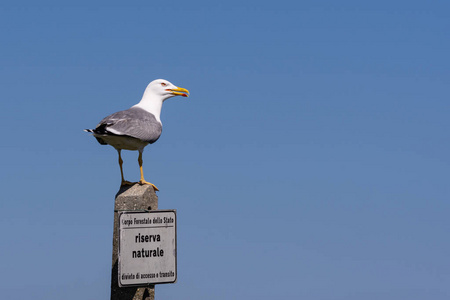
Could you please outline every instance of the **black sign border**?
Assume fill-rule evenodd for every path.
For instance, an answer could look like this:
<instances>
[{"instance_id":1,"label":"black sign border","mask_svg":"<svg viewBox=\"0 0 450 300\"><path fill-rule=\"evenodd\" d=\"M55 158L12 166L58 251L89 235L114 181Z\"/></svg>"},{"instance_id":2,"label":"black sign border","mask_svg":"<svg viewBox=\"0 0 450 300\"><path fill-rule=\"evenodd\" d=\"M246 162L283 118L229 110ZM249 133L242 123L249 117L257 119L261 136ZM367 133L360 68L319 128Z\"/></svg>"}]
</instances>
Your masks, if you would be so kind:
<instances>
[{"instance_id":1,"label":"black sign border","mask_svg":"<svg viewBox=\"0 0 450 300\"><path fill-rule=\"evenodd\" d=\"M128 210L120 211L118 216L119 230L118 235L119 233L118 240L118 283L119 287L123 288L130 287L151 287L157 284L165 284L176 283L178 274L177 265L178 250L177 245L177 228L178 224L177 217L177 213L175 209L169 210L154 210L144 211L146 210L138 211ZM155 213L163 213L165 212L173 212L175 216L175 253L175 279L172 281L159 282L144 284L122 284L121 279L121 273L120 266L121 268L120 259L121 255L120 254L121 244L120 246L121 236L121 229L122 231L120 219L123 214L132 214Z\"/></svg>"}]
</instances>

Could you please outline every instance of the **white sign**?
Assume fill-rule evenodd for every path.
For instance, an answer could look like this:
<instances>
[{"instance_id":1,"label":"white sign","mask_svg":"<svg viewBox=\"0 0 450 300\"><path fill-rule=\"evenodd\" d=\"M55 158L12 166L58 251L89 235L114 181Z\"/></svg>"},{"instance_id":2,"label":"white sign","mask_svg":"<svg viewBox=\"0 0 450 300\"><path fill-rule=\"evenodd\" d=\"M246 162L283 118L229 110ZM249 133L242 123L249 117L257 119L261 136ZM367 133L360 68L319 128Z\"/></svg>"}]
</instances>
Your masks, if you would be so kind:
<instances>
[{"instance_id":1,"label":"white sign","mask_svg":"<svg viewBox=\"0 0 450 300\"><path fill-rule=\"evenodd\" d=\"M176 210L158 210L148 212L122 212L119 217L119 229L120 233L119 248L119 286L145 286L150 284L173 283L177 280L176 223Z\"/></svg>"}]
</instances>

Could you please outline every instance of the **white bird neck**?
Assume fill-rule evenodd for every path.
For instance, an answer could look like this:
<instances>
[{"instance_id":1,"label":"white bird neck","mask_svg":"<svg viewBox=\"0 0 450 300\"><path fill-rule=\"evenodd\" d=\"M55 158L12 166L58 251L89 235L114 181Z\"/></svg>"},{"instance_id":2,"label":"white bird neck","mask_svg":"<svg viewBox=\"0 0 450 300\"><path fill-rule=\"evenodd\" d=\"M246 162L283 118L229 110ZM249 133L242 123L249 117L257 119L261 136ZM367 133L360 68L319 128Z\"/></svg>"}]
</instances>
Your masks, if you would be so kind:
<instances>
[{"instance_id":1,"label":"white bird neck","mask_svg":"<svg viewBox=\"0 0 450 300\"><path fill-rule=\"evenodd\" d=\"M157 121L161 123L160 117L163 101L164 100L159 97L155 97L154 95L144 95L140 102L132 107L137 107L141 108L154 115Z\"/></svg>"}]
</instances>

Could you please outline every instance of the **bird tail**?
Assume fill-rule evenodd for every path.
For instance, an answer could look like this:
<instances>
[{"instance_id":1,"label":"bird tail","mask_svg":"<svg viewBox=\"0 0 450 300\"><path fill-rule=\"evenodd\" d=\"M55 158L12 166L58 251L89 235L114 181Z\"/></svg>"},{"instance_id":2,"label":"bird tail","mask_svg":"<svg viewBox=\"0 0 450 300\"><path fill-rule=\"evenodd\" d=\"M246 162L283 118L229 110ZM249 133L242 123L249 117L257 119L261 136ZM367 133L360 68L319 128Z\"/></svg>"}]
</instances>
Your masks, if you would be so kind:
<instances>
[{"instance_id":1,"label":"bird tail","mask_svg":"<svg viewBox=\"0 0 450 300\"><path fill-rule=\"evenodd\" d=\"M100 144L105 145L107 145L107 143L102 139L98 137L94 136ZM85 132L93 133L97 133L95 131L95 129L84 129Z\"/></svg>"}]
</instances>

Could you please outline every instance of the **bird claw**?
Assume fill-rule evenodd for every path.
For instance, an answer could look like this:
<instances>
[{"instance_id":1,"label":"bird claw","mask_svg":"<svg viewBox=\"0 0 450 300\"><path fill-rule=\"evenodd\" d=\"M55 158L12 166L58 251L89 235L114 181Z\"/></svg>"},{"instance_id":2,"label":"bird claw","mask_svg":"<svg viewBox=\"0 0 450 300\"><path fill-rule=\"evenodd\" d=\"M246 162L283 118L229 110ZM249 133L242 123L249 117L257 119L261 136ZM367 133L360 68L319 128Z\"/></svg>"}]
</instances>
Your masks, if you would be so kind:
<instances>
[{"instance_id":1,"label":"bird claw","mask_svg":"<svg viewBox=\"0 0 450 300\"><path fill-rule=\"evenodd\" d=\"M122 180L121 186L129 186L134 184L137 182L131 182L124 180L123 182Z\"/></svg>"},{"instance_id":2,"label":"bird claw","mask_svg":"<svg viewBox=\"0 0 450 300\"><path fill-rule=\"evenodd\" d=\"M140 180L139 183L141 185L148 184L146 185L151 185L154 189L155 191L159 191L159 189L153 184L144 180Z\"/></svg>"}]
</instances>

